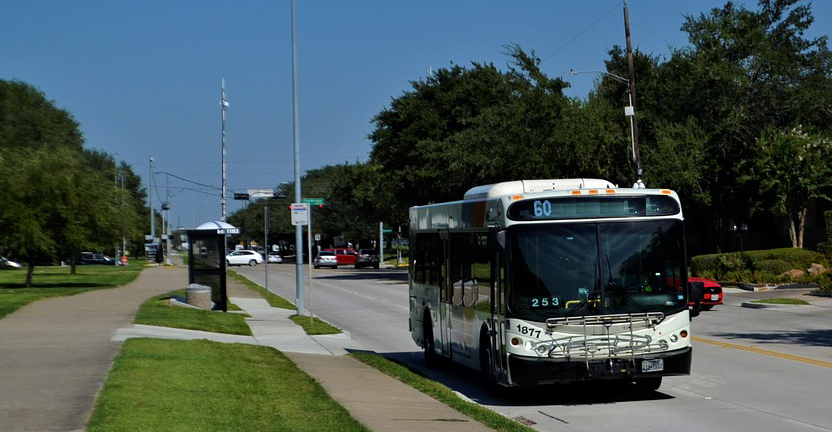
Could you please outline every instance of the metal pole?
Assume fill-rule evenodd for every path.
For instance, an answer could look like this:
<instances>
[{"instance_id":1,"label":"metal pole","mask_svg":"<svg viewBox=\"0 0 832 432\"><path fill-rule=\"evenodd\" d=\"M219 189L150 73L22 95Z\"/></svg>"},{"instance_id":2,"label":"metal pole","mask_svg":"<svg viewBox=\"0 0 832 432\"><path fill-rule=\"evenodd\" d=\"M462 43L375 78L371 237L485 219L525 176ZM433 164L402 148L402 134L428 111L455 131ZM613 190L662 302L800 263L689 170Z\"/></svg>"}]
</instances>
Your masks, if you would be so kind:
<instances>
[{"instance_id":1,"label":"metal pole","mask_svg":"<svg viewBox=\"0 0 832 432\"><path fill-rule=\"evenodd\" d=\"M166 243L166 264L171 266L171 257L170 259L171 250L170 221L169 206L170 191L169 186L169 175L170 174L166 173L166 192L165 211L166 219L165 230L165 234L167 238Z\"/></svg>"},{"instance_id":2,"label":"metal pole","mask_svg":"<svg viewBox=\"0 0 832 432\"><path fill-rule=\"evenodd\" d=\"M312 215L311 205L308 212L308 216L307 237L307 257L309 268L309 287L308 291L309 299L308 306L310 318L310 325L313 324L312 299L312 259L311 255L312 249Z\"/></svg>"},{"instance_id":3,"label":"metal pole","mask_svg":"<svg viewBox=\"0 0 832 432\"><path fill-rule=\"evenodd\" d=\"M291 33L292 55L292 92L293 114L294 169L295 195L295 202L299 204L302 200L301 191L300 164L299 124L298 101L298 89L297 82L298 78L297 67L296 26L295 18L296 4L295 0L291 0ZM296 306L299 314L303 314L303 298L304 294L303 265L302 255L303 247L303 230L302 225L296 225L296 242L295 246L296 256Z\"/></svg>"},{"instance_id":4,"label":"metal pole","mask_svg":"<svg viewBox=\"0 0 832 432\"><path fill-rule=\"evenodd\" d=\"M384 261L384 251L383 226L383 222L380 222L379 227L379 255L380 265L383 265Z\"/></svg>"},{"instance_id":5,"label":"metal pole","mask_svg":"<svg viewBox=\"0 0 832 432\"><path fill-rule=\"evenodd\" d=\"M149 158L150 164L150 174L148 194L148 198L150 206L151 237L150 243L155 243L155 219L154 215L153 194L154 187L153 176L154 167L153 164L154 160L152 156Z\"/></svg>"},{"instance_id":6,"label":"metal pole","mask_svg":"<svg viewBox=\"0 0 832 432\"><path fill-rule=\"evenodd\" d=\"M224 79L223 77L221 88L221 101L222 123L222 176L221 199L221 206L222 210L221 221L226 223L226 113L225 113L228 103L225 98L224 83Z\"/></svg>"},{"instance_id":7,"label":"metal pole","mask_svg":"<svg viewBox=\"0 0 832 432\"><path fill-rule=\"evenodd\" d=\"M268 274L269 254L269 246L268 241L270 221L269 214L269 208L268 203L264 208L264 248L266 256L264 268L265 268L265 278L264 297L268 298L267 294L269 290Z\"/></svg>"}]
</instances>

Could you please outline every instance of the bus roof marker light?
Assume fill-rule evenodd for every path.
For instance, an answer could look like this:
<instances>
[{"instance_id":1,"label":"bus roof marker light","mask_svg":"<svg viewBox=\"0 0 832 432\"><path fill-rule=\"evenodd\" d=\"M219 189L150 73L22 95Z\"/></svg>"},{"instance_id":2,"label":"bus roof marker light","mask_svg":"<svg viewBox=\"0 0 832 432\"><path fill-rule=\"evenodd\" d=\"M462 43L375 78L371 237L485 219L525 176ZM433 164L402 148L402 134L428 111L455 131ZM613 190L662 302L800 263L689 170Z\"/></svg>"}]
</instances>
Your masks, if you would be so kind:
<instances>
[{"instance_id":1,"label":"bus roof marker light","mask_svg":"<svg viewBox=\"0 0 832 432\"><path fill-rule=\"evenodd\" d=\"M669 190L661 190L661 193L666 195L670 195L671 193L671 191Z\"/></svg>"},{"instance_id":2,"label":"bus roof marker light","mask_svg":"<svg viewBox=\"0 0 832 432\"><path fill-rule=\"evenodd\" d=\"M609 194L614 194L616 193L615 189L606 189L606 193Z\"/></svg>"},{"instance_id":3,"label":"bus roof marker light","mask_svg":"<svg viewBox=\"0 0 832 432\"><path fill-rule=\"evenodd\" d=\"M593 189L588 191L589 194L597 194L599 193L598 190Z\"/></svg>"},{"instance_id":4,"label":"bus roof marker light","mask_svg":"<svg viewBox=\"0 0 832 432\"><path fill-rule=\"evenodd\" d=\"M523 196L521 195L514 195L513 197L512 195L512 200L514 201L523 199Z\"/></svg>"},{"instance_id":5,"label":"bus roof marker light","mask_svg":"<svg viewBox=\"0 0 832 432\"><path fill-rule=\"evenodd\" d=\"M579 190L574 190L570 192L572 193L570 194L575 195L581 195L581 191Z\"/></svg>"}]
</instances>

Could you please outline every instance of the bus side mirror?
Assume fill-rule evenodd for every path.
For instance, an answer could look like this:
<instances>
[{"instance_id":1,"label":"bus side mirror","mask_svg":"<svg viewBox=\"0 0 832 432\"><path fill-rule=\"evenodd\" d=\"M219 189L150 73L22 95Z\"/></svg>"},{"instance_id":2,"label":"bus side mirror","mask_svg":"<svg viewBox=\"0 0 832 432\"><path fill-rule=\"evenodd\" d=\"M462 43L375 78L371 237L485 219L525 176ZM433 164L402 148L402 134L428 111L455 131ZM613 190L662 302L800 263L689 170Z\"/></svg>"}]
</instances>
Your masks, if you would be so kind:
<instances>
[{"instance_id":1,"label":"bus side mirror","mask_svg":"<svg viewBox=\"0 0 832 432\"><path fill-rule=\"evenodd\" d=\"M699 315L701 311L701 303L703 296L703 285L694 283L689 283L688 287L689 309L691 317L695 317Z\"/></svg>"}]
</instances>

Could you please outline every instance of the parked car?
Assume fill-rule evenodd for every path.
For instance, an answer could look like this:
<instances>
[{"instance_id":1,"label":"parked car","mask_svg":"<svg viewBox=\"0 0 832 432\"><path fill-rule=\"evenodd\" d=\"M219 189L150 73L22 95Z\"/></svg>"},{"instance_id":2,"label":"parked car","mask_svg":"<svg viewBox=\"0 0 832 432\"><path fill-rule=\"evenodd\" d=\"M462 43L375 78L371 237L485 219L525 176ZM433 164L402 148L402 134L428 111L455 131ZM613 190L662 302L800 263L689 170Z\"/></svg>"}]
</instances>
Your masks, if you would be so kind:
<instances>
[{"instance_id":1,"label":"parked car","mask_svg":"<svg viewBox=\"0 0 832 432\"><path fill-rule=\"evenodd\" d=\"M355 264L356 269L364 267L372 267L378 269L380 265L379 257L377 251L373 249L360 249L357 254Z\"/></svg>"},{"instance_id":2,"label":"parked car","mask_svg":"<svg viewBox=\"0 0 832 432\"><path fill-rule=\"evenodd\" d=\"M702 292L701 305L702 310L709 310L713 308L713 306L723 304L723 291L721 285L715 281L708 279L697 277L689 277L689 283L700 285L701 291ZM689 305L694 305L694 299L691 299Z\"/></svg>"},{"instance_id":3,"label":"parked car","mask_svg":"<svg viewBox=\"0 0 832 432\"><path fill-rule=\"evenodd\" d=\"M324 250L334 252L337 260L338 265L355 265L357 256L357 251L351 248L330 248Z\"/></svg>"},{"instance_id":4,"label":"parked car","mask_svg":"<svg viewBox=\"0 0 832 432\"><path fill-rule=\"evenodd\" d=\"M229 266L236 265L240 266L245 265L254 266L264 262L263 257L260 253L250 250L238 250L226 255L226 265Z\"/></svg>"},{"instance_id":5,"label":"parked car","mask_svg":"<svg viewBox=\"0 0 832 432\"><path fill-rule=\"evenodd\" d=\"M78 263L84 265L114 265L115 261L109 257L101 253L85 252L81 252L80 254Z\"/></svg>"},{"instance_id":6,"label":"parked car","mask_svg":"<svg viewBox=\"0 0 832 432\"><path fill-rule=\"evenodd\" d=\"M329 250L320 251L313 261L313 266L317 269L321 267L328 267L337 268L339 263L337 259L335 251Z\"/></svg>"},{"instance_id":7,"label":"parked car","mask_svg":"<svg viewBox=\"0 0 832 432\"><path fill-rule=\"evenodd\" d=\"M18 269L22 268L22 265L5 257L1 256L0 257L0 270L2 269L11 270Z\"/></svg>"},{"instance_id":8,"label":"parked car","mask_svg":"<svg viewBox=\"0 0 832 432\"><path fill-rule=\"evenodd\" d=\"M268 263L282 263L282 258L279 252L273 251L268 253L267 259Z\"/></svg>"}]
</instances>

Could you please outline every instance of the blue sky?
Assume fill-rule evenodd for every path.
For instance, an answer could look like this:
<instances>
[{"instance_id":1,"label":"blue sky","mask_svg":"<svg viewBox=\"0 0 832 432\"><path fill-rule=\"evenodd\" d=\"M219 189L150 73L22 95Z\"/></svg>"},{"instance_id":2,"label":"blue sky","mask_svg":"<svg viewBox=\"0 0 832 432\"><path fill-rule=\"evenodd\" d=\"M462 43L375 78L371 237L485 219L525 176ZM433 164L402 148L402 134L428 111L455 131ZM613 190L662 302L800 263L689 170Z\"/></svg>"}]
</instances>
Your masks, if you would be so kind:
<instances>
[{"instance_id":1,"label":"blue sky","mask_svg":"<svg viewBox=\"0 0 832 432\"><path fill-rule=\"evenodd\" d=\"M221 131L220 88L223 77L230 106L227 112L227 189L242 192L250 188L268 188L293 179L293 162L290 1L220 1L150 0L137 2L94 0L6 0L0 15L0 78L21 80L37 87L59 106L71 112L80 124L88 147L103 150L130 164L147 181L150 155L156 160L156 170L217 187L221 185ZM566 95L585 98L597 75L569 76L568 70L601 70L609 48L625 45L622 0L570 1L561 0L481 1L297 0L297 26L301 167L304 171L325 165L368 160L372 117L433 69L474 62L491 63L504 69L508 61L504 46L513 42L543 58L542 68L552 76L561 76L572 84ZM686 35L679 30L686 14L699 15L725 1L630 0L629 5L633 46L655 55L668 55L670 48L687 45ZM169 185L172 224L189 227L221 218L219 192L182 190L198 186L156 174L157 185ZM813 7L815 22L809 37L828 35L832 26L832 2L816 1ZM228 195L228 213L241 206ZM755 10L757 2L738 2ZM165 189L159 188L160 197L165 200Z\"/></svg>"}]
</instances>

